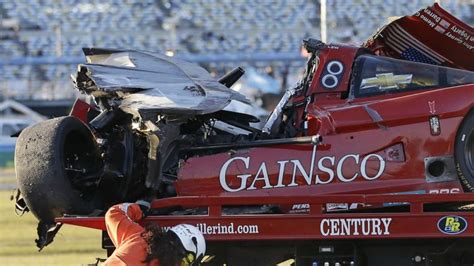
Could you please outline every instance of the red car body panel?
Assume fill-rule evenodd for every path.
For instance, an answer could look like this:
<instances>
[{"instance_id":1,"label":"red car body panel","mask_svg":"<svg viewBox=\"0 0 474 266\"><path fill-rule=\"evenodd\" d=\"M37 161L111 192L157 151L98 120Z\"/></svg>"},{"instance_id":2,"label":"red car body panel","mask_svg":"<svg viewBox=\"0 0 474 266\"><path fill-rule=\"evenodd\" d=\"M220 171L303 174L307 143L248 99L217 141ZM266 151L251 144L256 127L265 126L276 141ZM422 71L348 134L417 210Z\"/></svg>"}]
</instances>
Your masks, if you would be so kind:
<instances>
[{"instance_id":1,"label":"red car body panel","mask_svg":"<svg viewBox=\"0 0 474 266\"><path fill-rule=\"evenodd\" d=\"M456 179L434 182L428 181L425 172L425 159L433 157L446 157L453 156L456 133L464 117L474 106L473 84L444 88L420 90L357 98L344 96L350 91L352 63L360 50L352 47L330 45L320 53L318 69L315 73L310 88L305 95L313 95L315 100L307 106L308 128L308 135L321 135L324 141L317 146L317 152L313 159L313 144L289 145L278 145L237 150L206 156L189 158L182 162L176 184L178 196L255 195L312 195L340 193L428 193L440 190L458 192L463 191L460 182ZM321 86L326 64L335 61L342 63L343 69L338 85L329 91ZM440 132L434 136L431 132L429 119L434 116L440 119ZM295 98L293 102L304 102L304 95ZM303 117L304 105L297 110L299 117ZM380 118L374 119L373 112ZM296 120L296 124L304 122Z\"/></svg>"}]
</instances>

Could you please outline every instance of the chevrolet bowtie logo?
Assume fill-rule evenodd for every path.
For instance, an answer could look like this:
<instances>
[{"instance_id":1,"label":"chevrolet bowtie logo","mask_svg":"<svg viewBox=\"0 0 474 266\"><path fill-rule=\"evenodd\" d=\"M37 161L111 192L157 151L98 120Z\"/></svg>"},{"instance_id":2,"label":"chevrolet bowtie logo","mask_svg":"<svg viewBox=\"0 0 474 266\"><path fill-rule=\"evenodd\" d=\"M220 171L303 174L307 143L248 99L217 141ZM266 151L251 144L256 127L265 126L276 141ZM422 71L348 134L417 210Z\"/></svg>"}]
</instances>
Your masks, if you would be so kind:
<instances>
[{"instance_id":1,"label":"chevrolet bowtie logo","mask_svg":"<svg viewBox=\"0 0 474 266\"><path fill-rule=\"evenodd\" d=\"M400 87L397 85L406 84L410 84L412 80L412 74L399 75L395 75L392 73L383 73L381 74L376 74L376 77L363 79L361 85L361 89L371 88L373 87L377 87L382 90L391 89L396 89Z\"/></svg>"}]
</instances>

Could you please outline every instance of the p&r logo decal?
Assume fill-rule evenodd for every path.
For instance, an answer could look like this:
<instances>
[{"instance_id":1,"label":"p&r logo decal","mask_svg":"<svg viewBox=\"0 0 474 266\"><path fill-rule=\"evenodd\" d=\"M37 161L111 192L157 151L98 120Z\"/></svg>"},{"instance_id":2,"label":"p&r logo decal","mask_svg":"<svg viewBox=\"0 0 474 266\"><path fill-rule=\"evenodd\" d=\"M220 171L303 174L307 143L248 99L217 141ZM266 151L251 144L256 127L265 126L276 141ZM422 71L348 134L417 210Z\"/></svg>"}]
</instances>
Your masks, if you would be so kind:
<instances>
[{"instance_id":1,"label":"p&r logo decal","mask_svg":"<svg viewBox=\"0 0 474 266\"><path fill-rule=\"evenodd\" d=\"M441 218L438 222L438 228L442 233L452 235L460 234L466 230L468 225L467 221L463 217L454 215L448 215L450 216L445 216Z\"/></svg>"}]
</instances>

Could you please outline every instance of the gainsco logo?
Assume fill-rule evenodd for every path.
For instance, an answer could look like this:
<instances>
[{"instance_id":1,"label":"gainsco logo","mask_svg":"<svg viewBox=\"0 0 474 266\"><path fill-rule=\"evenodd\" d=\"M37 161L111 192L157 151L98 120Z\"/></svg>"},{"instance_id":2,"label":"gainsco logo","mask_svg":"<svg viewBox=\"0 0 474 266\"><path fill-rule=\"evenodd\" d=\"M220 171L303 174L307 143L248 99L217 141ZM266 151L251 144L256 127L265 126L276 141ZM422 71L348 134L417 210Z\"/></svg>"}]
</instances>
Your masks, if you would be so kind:
<instances>
[{"instance_id":1,"label":"gainsco logo","mask_svg":"<svg viewBox=\"0 0 474 266\"><path fill-rule=\"evenodd\" d=\"M452 235L459 234L463 232L467 229L468 224L466 220L463 217L454 215L449 215L451 216L445 216L441 218L438 222L438 229L443 233Z\"/></svg>"},{"instance_id":2,"label":"gainsco logo","mask_svg":"<svg viewBox=\"0 0 474 266\"><path fill-rule=\"evenodd\" d=\"M244 171L249 169L252 163L250 157L235 157L228 160L224 163L220 170L219 178L221 187L228 192L236 192L244 190L254 190L260 187L264 189L278 188L300 186L296 178L303 178L306 185L320 185L329 184L336 180L343 183L352 182L358 178L358 177L368 181L376 180L382 175L385 169L385 161L382 156L375 154L370 154L363 156L356 154L347 154L338 160L333 156L325 156L316 161L316 146L314 146L311 158L311 162L307 171L300 160L289 160L277 161L279 171L278 178L276 182L271 183L267 168L267 162L262 162L259 167L256 173L244 173L234 176L236 177L228 176L227 171L230 166L238 163L238 167ZM343 175L344 164L351 160L358 165L359 169L352 173ZM369 175L367 171L367 162L370 160L378 162L378 168L375 174ZM283 177L287 168L292 169L292 175L291 182L285 182ZM326 174L328 178L323 179L318 173L318 171ZM234 185L238 182L238 186Z\"/></svg>"}]
</instances>

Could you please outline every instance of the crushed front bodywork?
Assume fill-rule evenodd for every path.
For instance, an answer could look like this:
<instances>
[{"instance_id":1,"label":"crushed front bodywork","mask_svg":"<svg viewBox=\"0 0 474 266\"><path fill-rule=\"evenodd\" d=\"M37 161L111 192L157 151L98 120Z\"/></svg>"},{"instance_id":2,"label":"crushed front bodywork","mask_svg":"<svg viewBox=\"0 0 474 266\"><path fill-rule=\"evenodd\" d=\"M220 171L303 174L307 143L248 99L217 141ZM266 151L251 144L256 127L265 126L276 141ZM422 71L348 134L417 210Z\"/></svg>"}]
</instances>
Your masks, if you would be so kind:
<instances>
[{"instance_id":1,"label":"crushed front bodywork","mask_svg":"<svg viewBox=\"0 0 474 266\"><path fill-rule=\"evenodd\" d=\"M83 49L88 63L79 65L77 74L73 79L78 90L99 98L108 98L120 101L119 107L126 112L134 114L138 113L142 114L151 113L197 115L207 114L221 110L232 100L248 102L244 96L220 83L204 69L198 65L163 55L129 50L119 50L88 48Z\"/></svg>"}]
</instances>

